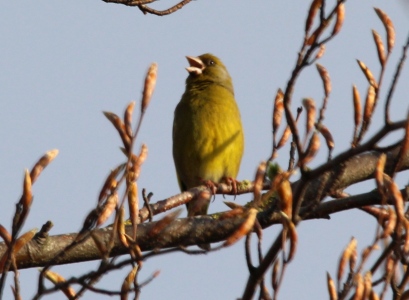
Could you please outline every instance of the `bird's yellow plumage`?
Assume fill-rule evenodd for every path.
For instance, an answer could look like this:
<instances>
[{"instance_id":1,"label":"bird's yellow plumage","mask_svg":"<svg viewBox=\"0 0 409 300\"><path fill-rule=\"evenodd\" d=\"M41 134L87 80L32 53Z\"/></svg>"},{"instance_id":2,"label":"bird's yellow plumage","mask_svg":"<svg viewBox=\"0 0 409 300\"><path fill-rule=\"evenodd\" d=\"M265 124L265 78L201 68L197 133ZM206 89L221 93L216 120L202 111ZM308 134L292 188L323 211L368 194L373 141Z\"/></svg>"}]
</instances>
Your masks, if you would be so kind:
<instances>
[{"instance_id":1,"label":"bird's yellow plumage","mask_svg":"<svg viewBox=\"0 0 409 300\"><path fill-rule=\"evenodd\" d=\"M183 191L202 184L203 180L209 180L217 183L227 178L236 178L239 169L244 147L244 137L240 114L234 95L232 80L226 68L218 58L210 54L205 54L198 57L187 57L190 67L186 68L189 73L186 83L186 89L175 111L173 127L173 155L177 174L181 190ZM203 201L194 199L188 205L188 216L202 215L206 214L210 199Z\"/></svg>"}]
</instances>

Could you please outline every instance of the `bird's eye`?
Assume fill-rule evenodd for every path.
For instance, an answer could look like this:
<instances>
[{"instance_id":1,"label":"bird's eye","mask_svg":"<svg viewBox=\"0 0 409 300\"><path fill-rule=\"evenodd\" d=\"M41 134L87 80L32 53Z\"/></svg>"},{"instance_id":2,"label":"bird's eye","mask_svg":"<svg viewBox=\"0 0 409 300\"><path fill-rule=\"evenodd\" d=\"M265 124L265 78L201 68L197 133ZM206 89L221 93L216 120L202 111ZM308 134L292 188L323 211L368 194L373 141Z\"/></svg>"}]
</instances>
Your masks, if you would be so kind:
<instances>
[{"instance_id":1,"label":"bird's eye","mask_svg":"<svg viewBox=\"0 0 409 300\"><path fill-rule=\"evenodd\" d=\"M211 65L215 65L215 62L213 60L209 60L208 64Z\"/></svg>"}]
</instances>

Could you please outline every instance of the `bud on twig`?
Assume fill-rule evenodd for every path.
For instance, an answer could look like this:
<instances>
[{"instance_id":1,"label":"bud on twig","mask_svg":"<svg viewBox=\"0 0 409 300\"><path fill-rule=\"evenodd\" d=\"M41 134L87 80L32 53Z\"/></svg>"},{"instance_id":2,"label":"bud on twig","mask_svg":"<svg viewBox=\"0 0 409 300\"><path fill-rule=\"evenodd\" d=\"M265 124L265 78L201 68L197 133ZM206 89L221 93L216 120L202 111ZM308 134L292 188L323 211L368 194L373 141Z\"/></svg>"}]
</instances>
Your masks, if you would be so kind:
<instances>
[{"instance_id":1,"label":"bud on twig","mask_svg":"<svg viewBox=\"0 0 409 300\"><path fill-rule=\"evenodd\" d=\"M357 85L353 85L353 98L354 110L354 114L355 128L356 128L361 124L362 120L362 110L360 97L359 92L356 86Z\"/></svg>"},{"instance_id":2,"label":"bud on twig","mask_svg":"<svg viewBox=\"0 0 409 300\"><path fill-rule=\"evenodd\" d=\"M66 282L65 278L59 274L55 272L49 270L45 270L44 274L46 278L54 284L56 285L61 284ZM75 290L71 287L70 286L66 286L59 289L70 299L76 298L76 294Z\"/></svg>"},{"instance_id":3,"label":"bud on twig","mask_svg":"<svg viewBox=\"0 0 409 300\"><path fill-rule=\"evenodd\" d=\"M122 121L116 114L109 112L103 112L103 113L108 120L113 124L115 128L118 132L125 148L128 152L130 149L131 143L131 139L128 135L126 130L125 125Z\"/></svg>"},{"instance_id":4,"label":"bud on twig","mask_svg":"<svg viewBox=\"0 0 409 300\"><path fill-rule=\"evenodd\" d=\"M318 52L317 53L315 57L315 60L319 59L324 55L326 47L325 48L325 44L321 44L321 45Z\"/></svg>"},{"instance_id":5,"label":"bud on twig","mask_svg":"<svg viewBox=\"0 0 409 300\"><path fill-rule=\"evenodd\" d=\"M263 183L266 170L266 161L265 163L264 161L260 163L256 173L254 184L254 194L253 192L254 198L254 203L257 205L259 202L261 198L261 192L263 187Z\"/></svg>"},{"instance_id":6,"label":"bud on twig","mask_svg":"<svg viewBox=\"0 0 409 300\"><path fill-rule=\"evenodd\" d=\"M330 300L337 300L338 298L338 297L334 282L331 277L329 273L327 271L327 286L329 294L329 296Z\"/></svg>"},{"instance_id":7,"label":"bud on twig","mask_svg":"<svg viewBox=\"0 0 409 300\"><path fill-rule=\"evenodd\" d=\"M106 222L106 221L111 215L114 211L118 202L118 195L115 191L112 195L110 195L103 206L102 211L99 215L97 221L96 226L99 226Z\"/></svg>"},{"instance_id":8,"label":"bud on twig","mask_svg":"<svg viewBox=\"0 0 409 300\"><path fill-rule=\"evenodd\" d=\"M362 61L358 60L357 61L357 62L361 69L368 81L370 85L376 88L378 87L378 85L372 73L369 69Z\"/></svg>"},{"instance_id":9,"label":"bud on twig","mask_svg":"<svg viewBox=\"0 0 409 300\"><path fill-rule=\"evenodd\" d=\"M285 145L285 144L288 140L291 134L291 130L289 126L287 124L287 127L285 129L281 138L277 144L276 148L279 149Z\"/></svg>"},{"instance_id":10,"label":"bud on twig","mask_svg":"<svg viewBox=\"0 0 409 300\"><path fill-rule=\"evenodd\" d=\"M133 228L133 239L136 240L136 234L138 221L139 213L139 208L138 189L137 182L133 181L133 182L129 183L128 192L128 204L129 208L130 218Z\"/></svg>"},{"instance_id":11,"label":"bud on twig","mask_svg":"<svg viewBox=\"0 0 409 300\"><path fill-rule=\"evenodd\" d=\"M305 152L305 154L303 158L301 159L300 164L303 165L304 165L310 162L315 156L319 149L320 145L320 140L318 134L315 132L314 132L311 138L308 146Z\"/></svg>"},{"instance_id":12,"label":"bud on twig","mask_svg":"<svg viewBox=\"0 0 409 300\"><path fill-rule=\"evenodd\" d=\"M334 140L332 136L332 135L329 130L325 125L321 124L317 124L316 128L322 135L325 139L327 146L330 152L332 151L335 145Z\"/></svg>"},{"instance_id":13,"label":"bud on twig","mask_svg":"<svg viewBox=\"0 0 409 300\"><path fill-rule=\"evenodd\" d=\"M154 91L156 85L157 75L157 65L156 63L152 63L149 69L145 78L145 80L143 94L141 105L141 112L144 113L147 107L148 106Z\"/></svg>"},{"instance_id":14,"label":"bud on twig","mask_svg":"<svg viewBox=\"0 0 409 300\"><path fill-rule=\"evenodd\" d=\"M133 101L129 103L125 111L124 116L125 129L127 134L129 138L131 138L133 137L132 128L132 117L135 104L136 104L135 101Z\"/></svg>"},{"instance_id":15,"label":"bud on twig","mask_svg":"<svg viewBox=\"0 0 409 300\"><path fill-rule=\"evenodd\" d=\"M340 31L344 21L345 17L345 8L344 3L339 3L341 4L338 4L336 15L336 22L333 29L332 34L332 36L336 35Z\"/></svg>"},{"instance_id":16,"label":"bud on twig","mask_svg":"<svg viewBox=\"0 0 409 300\"><path fill-rule=\"evenodd\" d=\"M233 244L246 235L253 229L256 218L258 211L254 208L250 208L248 211L247 218L232 235L227 238L223 245L225 247L229 246Z\"/></svg>"},{"instance_id":17,"label":"bud on twig","mask_svg":"<svg viewBox=\"0 0 409 300\"><path fill-rule=\"evenodd\" d=\"M385 28L387 35L387 43L388 53L391 53L395 43L395 31L394 26L391 20L388 15L378 8L374 8L378 16L381 20Z\"/></svg>"},{"instance_id":18,"label":"bud on twig","mask_svg":"<svg viewBox=\"0 0 409 300\"><path fill-rule=\"evenodd\" d=\"M137 266L139 265L135 265L131 271L128 274L124 280L121 289L121 300L125 300L128 299L128 295L132 285L133 284L139 267Z\"/></svg>"},{"instance_id":19,"label":"bud on twig","mask_svg":"<svg viewBox=\"0 0 409 300\"><path fill-rule=\"evenodd\" d=\"M305 33L306 37L311 28L315 17L318 11L318 10L322 5L323 0L313 0L313 1L311 4L307 18L305 26Z\"/></svg>"},{"instance_id":20,"label":"bud on twig","mask_svg":"<svg viewBox=\"0 0 409 300\"><path fill-rule=\"evenodd\" d=\"M275 133L277 130L281 122L283 110L284 110L283 99L283 93L281 89L278 89L275 99L274 103L273 118L273 132Z\"/></svg>"},{"instance_id":21,"label":"bud on twig","mask_svg":"<svg viewBox=\"0 0 409 300\"><path fill-rule=\"evenodd\" d=\"M366 127L368 125L373 113L375 104L375 91L374 86L370 85L368 88L367 96L366 98L364 110L363 121Z\"/></svg>"},{"instance_id":22,"label":"bud on twig","mask_svg":"<svg viewBox=\"0 0 409 300\"><path fill-rule=\"evenodd\" d=\"M316 109L314 100L311 98L304 98L302 101L303 106L305 107L307 113L306 126L306 135L308 135L314 127L316 114Z\"/></svg>"},{"instance_id":23,"label":"bud on twig","mask_svg":"<svg viewBox=\"0 0 409 300\"><path fill-rule=\"evenodd\" d=\"M45 169L54 159L58 154L60 152L56 149L52 149L54 150L47 151L45 155L41 157L37 163L35 164L30 173L31 181L33 185L41 173L43 169Z\"/></svg>"},{"instance_id":24,"label":"bud on twig","mask_svg":"<svg viewBox=\"0 0 409 300\"><path fill-rule=\"evenodd\" d=\"M386 57L384 45L381 37L375 30L372 30L372 32L375 44L377 48L378 58L380 63L382 67L385 66L386 61Z\"/></svg>"},{"instance_id":25,"label":"bud on twig","mask_svg":"<svg viewBox=\"0 0 409 300\"><path fill-rule=\"evenodd\" d=\"M325 92L325 96L328 97L330 92L331 92L331 82L329 74L325 67L319 64L316 64L316 67L318 71L323 82L324 92Z\"/></svg>"}]
</instances>

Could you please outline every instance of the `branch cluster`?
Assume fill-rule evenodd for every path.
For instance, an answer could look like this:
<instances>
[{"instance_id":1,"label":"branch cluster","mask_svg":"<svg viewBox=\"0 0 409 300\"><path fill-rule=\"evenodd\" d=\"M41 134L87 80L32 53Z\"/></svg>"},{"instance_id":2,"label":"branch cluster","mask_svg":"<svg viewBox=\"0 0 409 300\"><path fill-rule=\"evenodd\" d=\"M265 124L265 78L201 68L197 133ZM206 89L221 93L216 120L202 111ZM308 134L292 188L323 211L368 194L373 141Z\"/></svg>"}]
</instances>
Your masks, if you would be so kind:
<instances>
[{"instance_id":1,"label":"branch cluster","mask_svg":"<svg viewBox=\"0 0 409 300\"><path fill-rule=\"evenodd\" d=\"M352 86L352 96L354 128L350 148L333 157L334 139L325 122L325 113L331 94L331 80L328 70L317 62L325 53L326 45L341 32L345 16L345 0L340 0L327 12L325 0L312 0L305 23L305 33L293 70L285 88L277 90L272 117L272 150L268 160L259 164L254 181L242 181L236 186L223 183L217 185L217 191L201 186L160 201L151 202L152 195L143 189L140 196L137 184L143 164L148 154L148 147L143 145L137 154L133 150L144 115L152 97L156 85L157 65L153 63L146 74L140 108L140 114L135 127L132 123L135 102L129 103L122 117L110 112L103 112L121 138L125 160L109 173L100 192L95 208L89 212L79 233L48 236L53 223L49 222L38 232L34 229L20 235L21 229L29 213L32 202L32 186L42 171L57 155L57 150L50 151L37 162L31 172L25 172L22 195L16 206L11 233L0 224L0 235L4 242L0 244L1 294L9 271L14 271L15 279L14 294L19 297L18 269L41 266L36 298L61 290L70 299L77 298L87 291L109 295L120 295L124 300L132 292L138 298L142 288L157 276L157 271L142 283L138 277L144 262L152 257L178 251L193 255L219 250L230 246L245 237L245 254L249 275L242 299L252 299L258 289L260 299L276 299L288 265L296 254L298 240L297 227L302 221L319 218L329 218L332 213L358 208L374 217L377 223L374 240L359 257L357 253L357 240L353 238L343 251L339 262L336 282L327 274L328 291L331 299L347 299L353 294L356 299L383 299L389 286L398 300L402 299L409 279L407 255L409 251L409 215L405 207L408 197L407 188L400 189L395 181L396 173L409 169L409 118L393 122L390 117L390 105L409 47L409 38L405 45L384 103L384 125L371 136L367 136L375 110L380 104L380 91L383 86L385 70L395 44L395 33L392 21L381 9L374 9L386 31L386 47L377 31L372 31L381 71L376 77L361 59L357 64L367 80L368 85L363 106L357 86ZM180 209L164 213L212 191L218 194L253 194L253 200L243 206L234 203L226 202L230 210L206 216L179 218ZM299 107L293 108L293 93L300 74L314 64L322 83L323 96L320 106L313 98L305 97ZM79 277L65 278L51 270L52 266L88 260L101 260L97 268ZM126 266L130 269L120 289L111 291L98 288L94 285L102 276ZM185 0L164 11L157 11L147 6L153 0L103 0L109 2L137 7L146 14L166 15L174 12L191 1ZM377 190L351 196L344 192L345 187L369 179L375 179ZM281 226L282 230L264 254L261 245L263 229L273 225ZM285 170L274 162L279 151L290 142L290 159ZM327 161L315 168L309 167L321 146L322 138L328 151ZM402 139L387 146L379 147L380 140L403 128L405 133ZM368 257L381 245L385 245L373 266L364 272ZM219 246L206 250L192 250L187 246L221 242ZM257 237L257 264L252 259L251 242L254 232ZM271 295L264 277L271 272ZM302 175L297 181L290 181L296 170ZM109 216L114 216L114 224L105 226ZM372 288L383 284L380 296ZM45 287L45 278L53 283L53 287ZM301 125L300 118L304 113L306 122ZM377 280L371 279L376 271L379 275ZM383 262L386 266L384 271L378 268ZM405 270L401 276L396 275L400 269ZM153 216L160 216L159 221L153 221ZM302 126L306 135L300 135ZM123 185L125 193L118 192Z\"/></svg>"}]
</instances>

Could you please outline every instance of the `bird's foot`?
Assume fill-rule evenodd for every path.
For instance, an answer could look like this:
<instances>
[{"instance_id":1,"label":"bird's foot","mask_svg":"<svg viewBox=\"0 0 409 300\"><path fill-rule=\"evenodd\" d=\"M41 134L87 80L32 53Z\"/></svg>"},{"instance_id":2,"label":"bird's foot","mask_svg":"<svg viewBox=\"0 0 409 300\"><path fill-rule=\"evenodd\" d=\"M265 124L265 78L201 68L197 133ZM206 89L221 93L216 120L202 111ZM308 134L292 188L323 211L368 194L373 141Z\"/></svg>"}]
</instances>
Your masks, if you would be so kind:
<instances>
[{"instance_id":1,"label":"bird's foot","mask_svg":"<svg viewBox=\"0 0 409 300\"><path fill-rule=\"evenodd\" d=\"M234 178L230 177L226 177L228 178L225 178L226 183L231 186L232 192L233 196L234 194L234 199L236 198L238 191L237 184L240 182Z\"/></svg>"},{"instance_id":2,"label":"bird's foot","mask_svg":"<svg viewBox=\"0 0 409 300\"><path fill-rule=\"evenodd\" d=\"M210 180L204 180L202 181L205 186L211 191L211 195L213 196L213 201L217 192L218 186L218 184Z\"/></svg>"}]
</instances>

